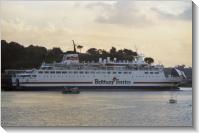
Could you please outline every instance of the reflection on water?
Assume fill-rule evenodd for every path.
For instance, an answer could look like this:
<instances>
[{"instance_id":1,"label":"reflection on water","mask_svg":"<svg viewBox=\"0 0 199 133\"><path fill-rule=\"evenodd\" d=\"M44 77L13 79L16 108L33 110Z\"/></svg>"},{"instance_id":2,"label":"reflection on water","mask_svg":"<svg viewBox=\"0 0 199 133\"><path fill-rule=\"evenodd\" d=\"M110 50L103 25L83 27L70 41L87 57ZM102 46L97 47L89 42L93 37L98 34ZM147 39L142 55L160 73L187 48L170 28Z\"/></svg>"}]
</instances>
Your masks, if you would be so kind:
<instances>
[{"instance_id":1,"label":"reflection on water","mask_svg":"<svg viewBox=\"0 0 199 133\"><path fill-rule=\"evenodd\" d=\"M67 95L59 92L1 92L2 98L2 122L1 120L2 126L192 126L192 91L190 88L186 88L181 91L176 91L172 92L166 91L146 91L110 92L82 92L79 94L71 94ZM177 100L177 104L169 104L168 101L172 95Z\"/></svg>"}]
</instances>

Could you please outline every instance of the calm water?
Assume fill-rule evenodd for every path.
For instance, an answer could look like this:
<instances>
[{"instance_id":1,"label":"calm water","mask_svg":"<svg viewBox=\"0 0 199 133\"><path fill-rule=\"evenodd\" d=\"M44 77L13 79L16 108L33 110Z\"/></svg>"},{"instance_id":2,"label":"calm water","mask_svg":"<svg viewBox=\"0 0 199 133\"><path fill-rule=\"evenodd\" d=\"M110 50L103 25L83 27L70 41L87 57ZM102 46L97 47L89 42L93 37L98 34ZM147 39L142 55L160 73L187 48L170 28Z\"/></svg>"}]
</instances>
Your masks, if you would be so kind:
<instances>
[{"instance_id":1,"label":"calm water","mask_svg":"<svg viewBox=\"0 0 199 133\"><path fill-rule=\"evenodd\" d=\"M70 94L66 95L59 92L1 92L2 97L1 116L1 122L2 126L192 126L192 92L191 88L186 88L181 91L172 92L166 91L140 91L132 92L134 91L126 92L82 92L79 94ZM177 104L169 104L168 101L172 97L178 100Z\"/></svg>"}]
</instances>

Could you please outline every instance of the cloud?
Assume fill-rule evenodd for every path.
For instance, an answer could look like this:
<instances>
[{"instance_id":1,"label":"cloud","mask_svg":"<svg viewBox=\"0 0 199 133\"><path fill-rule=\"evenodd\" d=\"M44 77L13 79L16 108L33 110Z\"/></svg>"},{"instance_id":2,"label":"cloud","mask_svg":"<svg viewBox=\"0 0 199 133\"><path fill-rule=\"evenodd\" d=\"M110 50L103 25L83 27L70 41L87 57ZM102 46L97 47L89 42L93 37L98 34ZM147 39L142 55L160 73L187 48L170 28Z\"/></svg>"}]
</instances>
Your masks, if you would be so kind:
<instances>
[{"instance_id":1,"label":"cloud","mask_svg":"<svg viewBox=\"0 0 199 133\"><path fill-rule=\"evenodd\" d=\"M135 1L124 1L118 0L120 1L109 3L102 3L100 2L88 4L86 7L92 9L96 9L98 13L98 14L95 19L95 22L101 23L112 24L127 25L125 26L134 25L138 26L148 23L150 23L150 20L147 19L146 15L141 12L140 11L138 7L136 6Z\"/></svg>"},{"instance_id":2,"label":"cloud","mask_svg":"<svg viewBox=\"0 0 199 133\"><path fill-rule=\"evenodd\" d=\"M1 38L10 41L15 41L27 46L30 44L36 44L50 48L55 46L60 47L65 50L69 50L72 49L71 40L76 40L78 44L83 45L85 50L91 47L96 47L103 49L108 49L114 46L119 49L126 48L133 48L135 44L141 52L156 59L161 60L164 64L171 65L182 64L191 65L192 53L191 55L192 33L192 28L191 21L185 21L191 19L191 8L190 6L191 2L181 2L165 1L164 2L156 1L93 1L74 2L68 1L49 2L40 1L31 3L27 2L7 2L3 1L1 7ZM168 57L168 53L173 56ZM167 18L169 21L164 22ZM175 58L177 60L171 60Z\"/></svg>"},{"instance_id":3,"label":"cloud","mask_svg":"<svg viewBox=\"0 0 199 133\"><path fill-rule=\"evenodd\" d=\"M114 1L115 2L107 1L109 2L104 1L102 2L90 2L85 5L86 8L90 9L94 9L98 7L98 8L107 9L111 7L112 5L113 7L113 4L117 3Z\"/></svg>"},{"instance_id":4,"label":"cloud","mask_svg":"<svg viewBox=\"0 0 199 133\"><path fill-rule=\"evenodd\" d=\"M1 19L1 33L2 39L5 39L9 41L16 41L21 42L25 44L35 43L38 44L46 43L48 47L51 47L57 43L61 43L64 42L65 38L70 36L72 33L68 30L65 28L57 26L55 24L48 22L47 22L45 26L42 27L35 25L30 24L23 20L24 19Z\"/></svg>"},{"instance_id":5,"label":"cloud","mask_svg":"<svg viewBox=\"0 0 199 133\"><path fill-rule=\"evenodd\" d=\"M182 13L178 16L179 19L188 20L192 20L192 6L188 8Z\"/></svg>"},{"instance_id":6,"label":"cloud","mask_svg":"<svg viewBox=\"0 0 199 133\"><path fill-rule=\"evenodd\" d=\"M109 3L99 2L90 3L85 7L96 11L96 15L95 22L107 24L111 24L127 26L133 26L140 27L152 25L157 23L158 22L166 20L164 19L173 20L191 20L192 18L192 9L191 2L181 2L177 1L171 2L161 2L151 1L149 2L141 1L120 0L113 2Z\"/></svg>"},{"instance_id":7,"label":"cloud","mask_svg":"<svg viewBox=\"0 0 199 133\"><path fill-rule=\"evenodd\" d=\"M173 14L166 12L162 11L159 9L155 7L152 7L151 10L155 12L158 16L158 17L162 19L173 20L192 20L192 6L190 6L188 7L181 12L182 13L177 14Z\"/></svg>"}]
</instances>

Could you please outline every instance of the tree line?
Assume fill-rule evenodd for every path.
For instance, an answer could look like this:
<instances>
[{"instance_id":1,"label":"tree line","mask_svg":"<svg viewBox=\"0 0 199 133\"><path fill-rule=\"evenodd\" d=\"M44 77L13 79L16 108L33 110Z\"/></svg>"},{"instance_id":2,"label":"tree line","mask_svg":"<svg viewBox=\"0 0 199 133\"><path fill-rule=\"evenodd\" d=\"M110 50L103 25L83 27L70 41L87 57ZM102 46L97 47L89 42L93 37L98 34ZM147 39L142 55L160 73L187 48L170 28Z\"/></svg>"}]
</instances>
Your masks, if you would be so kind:
<instances>
[{"instance_id":1,"label":"tree line","mask_svg":"<svg viewBox=\"0 0 199 133\"><path fill-rule=\"evenodd\" d=\"M60 62L62 59L64 53L69 53L74 51L70 51L64 52L58 47L55 47L51 49L48 49L44 47L39 46L29 45L28 47L24 47L24 46L16 42L9 42L9 43L5 40L1 40L1 66L2 70L9 69L23 69L38 68L41 66L42 62L50 63L55 62ZM114 46L108 51L101 49L92 48L88 49L85 53L81 53L81 49L84 47L80 45L76 47L80 50L77 52L79 55L80 62L86 61L87 62L98 62L99 58L104 58L109 57L113 60L115 58L117 58L117 60L127 60L132 61L137 56L137 52L133 51L129 49L121 49L117 50ZM149 64L154 62L153 58L149 57L145 57L145 62L149 63Z\"/></svg>"}]
</instances>

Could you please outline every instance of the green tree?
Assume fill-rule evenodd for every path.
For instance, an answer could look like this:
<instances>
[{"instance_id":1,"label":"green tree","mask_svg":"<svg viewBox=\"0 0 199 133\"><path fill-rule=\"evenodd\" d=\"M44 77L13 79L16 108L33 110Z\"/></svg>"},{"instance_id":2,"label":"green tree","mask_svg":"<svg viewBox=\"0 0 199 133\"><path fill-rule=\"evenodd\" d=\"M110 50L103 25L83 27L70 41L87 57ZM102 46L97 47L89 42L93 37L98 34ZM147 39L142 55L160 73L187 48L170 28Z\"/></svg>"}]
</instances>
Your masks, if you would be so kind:
<instances>
[{"instance_id":1,"label":"green tree","mask_svg":"<svg viewBox=\"0 0 199 133\"><path fill-rule=\"evenodd\" d=\"M47 53L47 49L43 47L35 46L31 45L27 47L25 47L20 44L16 42L12 42L8 43L4 40L1 40L1 44L2 60L2 70L9 69L23 69L34 68L38 68L42 62L44 60Z\"/></svg>"},{"instance_id":2,"label":"green tree","mask_svg":"<svg viewBox=\"0 0 199 133\"><path fill-rule=\"evenodd\" d=\"M45 47L35 46L33 44L29 45L31 46L25 47L20 44L16 42L11 42L9 43L5 41L7 40L1 40L1 50L2 58L1 56L2 62L2 67L1 65L2 70L9 69L20 69L37 68L40 66L43 61L50 63L55 62L53 61L59 62L61 61L63 56L63 52L60 48L56 47L52 49L46 49ZM81 53L81 49L84 47L79 45L78 44L77 48L80 49L79 58L81 62L88 61L93 61L97 62L100 57L104 59L107 57L111 57L112 61L114 57L118 59L116 60L133 60L136 55L137 57L137 53L129 49L120 49L118 50L114 47L107 51L103 49L99 49L93 48L88 49L86 53ZM154 62L153 58L149 57L146 57L144 61L150 64ZM76 52L72 51L67 51L66 54L73 54ZM73 40L74 47L74 51L76 45Z\"/></svg>"},{"instance_id":3,"label":"green tree","mask_svg":"<svg viewBox=\"0 0 199 133\"><path fill-rule=\"evenodd\" d=\"M78 45L77 48L78 49L80 50L80 54L81 52L81 51L83 47L84 46Z\"/></svg>"},{"instance_id":4,"label":"green tree","mask_svg":"<svg viewBox=\"0 0 199 133\"><path fill-rule=\"evenodd\" d=\"M99 54L99 51L95 48L91 48L87 50L87 53L91 55L95 55Z\"/></svg>"},{"instance_id":5,"label":"green tree","mask_svg":"<svg viewBox=\"0 0 199 133\"><path fill-rule=\"evenodd\" d=\"M45 61L49 63L55 62L53 61L60 62L62 60L63 54L62 50L59 48L55 47L52 49L48 50L47 54L46 59Z\"/></svg>"},{"instance_id":6,"label":"green tree","mask_svg":"<svg viewBox=\"0 0 199 133\"><path fill-rule=\"evenodd\" d=\"M150 64L154 63L154 59L150 57L145 57L144 60L146 63Z\"/></svg>"}]
</instances>

